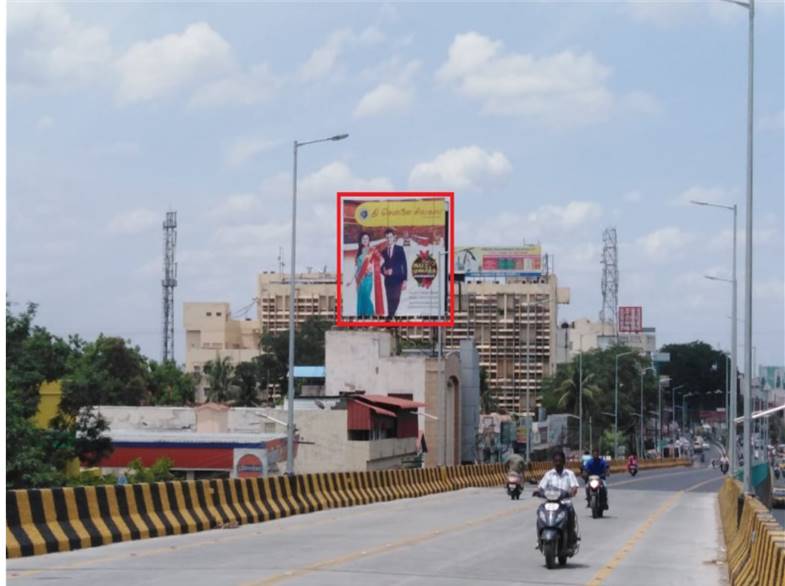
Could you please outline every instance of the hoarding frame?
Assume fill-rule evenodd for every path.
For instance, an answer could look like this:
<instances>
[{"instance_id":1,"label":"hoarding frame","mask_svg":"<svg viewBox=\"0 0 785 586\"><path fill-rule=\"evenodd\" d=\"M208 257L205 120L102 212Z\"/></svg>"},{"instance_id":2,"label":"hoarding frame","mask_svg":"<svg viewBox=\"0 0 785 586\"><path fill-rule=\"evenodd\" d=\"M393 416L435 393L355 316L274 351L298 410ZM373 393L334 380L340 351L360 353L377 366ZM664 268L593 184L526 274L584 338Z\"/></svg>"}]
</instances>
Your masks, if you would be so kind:
<instances>
[{"instance_id":1,"label":"hoarding frame","mask_svg":"<svg viewBox=\"0 0 785 586\"><path fill-rule=\"evenodd\" d=\"M336 241L337 245L336 258L337 275L336 286L336 326L341 327L454 327L455 317L454 285L455 281L454 259L455 219L454 192L336 192ZM449 271L449 315L447 320L421 320L417 321L409 320L344 320L342 313L342 266L343 254L342 227L341 223L342 215L342 200L353 198L373 198L371 197L408 198L424 199L429 198L445 200L449 201L448 224L449 237L447 266Z\"/></svg>"},{"instance_id":2,"label":"hoarding frame","mask_svg":"<svg viewBox=\"0 0 785 586\"><path fill-rule=\"evenodd\" d=\"M617 318L618 328L618 333L628 333L639 334L643 332L643 317L642 306L619 306Z\"/></svg>"}]
</instances>

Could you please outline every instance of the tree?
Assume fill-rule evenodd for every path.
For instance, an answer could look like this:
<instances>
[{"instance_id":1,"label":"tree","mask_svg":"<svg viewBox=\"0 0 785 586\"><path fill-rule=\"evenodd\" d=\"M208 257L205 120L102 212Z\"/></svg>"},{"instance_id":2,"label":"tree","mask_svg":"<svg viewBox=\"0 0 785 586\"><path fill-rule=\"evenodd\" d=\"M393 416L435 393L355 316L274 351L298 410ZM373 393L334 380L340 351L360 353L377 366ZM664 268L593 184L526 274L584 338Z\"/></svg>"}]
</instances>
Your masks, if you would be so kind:
<instances>
[{"instance_id":1,"label":"tree","mask_svg":"<svg viewBox=\"0 0 785 586\"><path fill-rule=\"evenodd\" d=\"M259 370L258 365L253 362L242 362L235 367L233 382L236 389L236 397L233 403L238 406L253 407L260 404L259 395Z\"/></svg>"},{"instance_id":2,"label":"tree","mask_svg":"<svg viewBox=\"0 0 785 586\"><path fill-rule=\"evenodd\" d=\"M669 344L662 347L661 351L670 353L670 361L662 364L659 373L669 376L671 387L683 385L679 393L692 392L697 397L689 399L689 408L697 410L713 409L725 406L725 395L714 391L726 389L727 360L725 354L702 341L694 341L684 344Z\"/></svg>"},{"instance_id":3,"label":"tree","mask_svg":"<svg viewBox=\"0 0 785 586\"><path fill-rule=\"evenodd\" d=\"M222 358L216 356L215 360L209 361L205 364L203 369L208 381L207 394L208 400L219 403L226 403L230 398L232 393L234 368L230 357L226 356Z\"/></svg>"},{"instance_id":4,"label":"tree","mask_svg":"<svg viewBox=\"0 0 785 586\"><path fill-rule=\"evenodd\" d=\"M324 366L325 358L325 334L331 327L331 322L315 316L307 318L295 333L295 365ZM282 389L287 388L288 372L288 359L289 331L279 332L265 332L261 338L260 345L263 355L269 357L266 367L270 374L269 382L277 385ZM310 382L304 379L304 383Z\"/></svg>"},{"instance_id":5,"label":"tree","mask_svg":"<svg viewBox=\"0 0 785 586\"><path fill-rule=\"evenodd\" d=\"M196 377L193 373L186 373L173 361L167 361L160 363L150 360L149 365L150 374L147 403L154 405L185 405L192 404L195 399L195 391L197 382Z\"/></svg>"},{"instance_id":6,"label":"tree","mask_svg":"<svg viewBox=\"0 0 785 586\"><path fill-rule=\"evenodd\" d=\"M63 471L66 463L75 456L75 438L68 430L56 427L48 429L38 429L31 420L36 414L40 397L39 390L42 383L60 378L67 370L67 364L71 355L77 351L70 345L41 327L33 325L38 306L31 303L19 314L11 312L11 302L6 302L6 483L9 488L25 488L61 485L65 479Z\"/></svg>"},{"instance_id":7,"label":"tree","mask_svg":"<svg viewBox=\"0 0 785 586\"><path fill-rule=\"evenodd\" d=\"M138 406L143 404L148 394L149 372L146 360L141 354L138 347L132 347L121 338L100 336L94 342L85 344L82 352L69 360L70 373L63 378L63 394L61 405L62 412L75 417L83 407L102 405L119 405Z\"/></svg>"}]
</instances>

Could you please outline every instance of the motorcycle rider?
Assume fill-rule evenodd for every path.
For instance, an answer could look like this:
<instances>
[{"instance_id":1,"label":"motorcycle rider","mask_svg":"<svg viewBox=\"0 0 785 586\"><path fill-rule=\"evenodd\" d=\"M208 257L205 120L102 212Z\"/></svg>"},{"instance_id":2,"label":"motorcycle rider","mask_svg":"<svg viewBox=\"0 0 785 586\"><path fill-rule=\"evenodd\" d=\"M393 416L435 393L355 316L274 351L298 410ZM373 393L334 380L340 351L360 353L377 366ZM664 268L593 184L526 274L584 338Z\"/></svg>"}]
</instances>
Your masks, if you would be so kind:
<instances>
[{"instance_id":1,"label":"motorcycle rider","mask_svg":"<svg viewBox=\"0 0 785 586\"><path fill-rule=\"evenodd\" d=\"M571 497L575 497L579 488L579 484L575 475L571 470L565 468L566 457L563 451L559 449L553 453L552 459L554 467L545 474L543 476L538 486L538 493L542 494L546 487L551 486L566 491ZM566 504L568 517L568 529L570 536L571 544L575 543L577 536L575 530L575 512L571 502Z\"/></svg>"},{"instance_id":2,"label":"motorcycle rider","mask_svg":"<svg viewBox=\"0 0 785 586\"><path fill-rule=\"evenodd\" d=\"M599 448L593 450L593 458L587 462L585 469L588 475L595 475L601 478L600 500L604 511L608 509L607 496L607 490L605 482L609 468L607 463L604 459L600 457ZM590 507L590 490L588 481L585 486L586 493L587 507Z\"/></svg>"},{"instance_id":3,"label":"motorcycle rider","mask_svg":"<svg viewBox=\"0 0 785 586\"><path fill-rule=\"evenodd\" d=\"M637 456L635 452L631 452L631 453L628 458L627 463L627 468L636 467L638 466L638 461Z\"/></svg>"},{"instance_id":4,"label":"motorcycle rider","mask_svg":"<svg viewBox=\"0 0 785 586\"><path fill-rule=\"evenodd\" d=\"M507 471L511 473L515 473L520 475L522 480L523 480L524 471L526 467L525 459L520 455L514 452L507 460Z\"/></svg>"}]
</instances>

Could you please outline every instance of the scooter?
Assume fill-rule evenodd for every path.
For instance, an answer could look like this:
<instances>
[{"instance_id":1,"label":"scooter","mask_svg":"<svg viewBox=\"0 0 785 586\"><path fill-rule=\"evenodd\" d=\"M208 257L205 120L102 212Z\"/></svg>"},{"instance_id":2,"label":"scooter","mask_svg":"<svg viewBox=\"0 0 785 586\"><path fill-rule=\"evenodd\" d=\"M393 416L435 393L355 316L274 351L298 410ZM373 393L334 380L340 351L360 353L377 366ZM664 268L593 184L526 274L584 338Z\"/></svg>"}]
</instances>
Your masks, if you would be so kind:
<instances>
[{"instance_id":1,"label":"scooter","mask_svg":"<svg viewBox=\"0 0 785 586\"><path fill-rule=\"evenodd\" d=\"M638 464L636 463L629 463L627 468L629 473L632 477L636 476L638 472Z\"/></svg>"},{"instance_id":2,"label":"scooter","mask_svg":"<svg viewBox=\"0 0 785 586\"><path fill-rule=\"evenodd\" d=\"M605 507L602 496L602 492L604 489L601 478L596 475L590 475L588 483L589 503L592 513L592 518L602 518Z\"/></svg>"},{"instance_id":3,"label":"scooter","mask_svg":"<svg viewBox=\"0 0 785 586\"><path fill-rule=\"evenodd\" d=\"M520 474L516 472L508 472L507 478L507 482L506 487L508 496L510 496L511 500L519 500L521 494L523 490L522 478Z\"/></svg>"},{"instance_id":4,"label":"scooter","mask_svg":"<svg viewBox=\"0 0 785 586\"><path fill-rule=\"evenodd\" d=\"M547 568L554 569L557 560L562 567L567 563L567 559L574 556L578 552L579 544L577 522L577 515L575 515L575 529L576 538L574 543L570 543L571 539L568 533L568 513L570 505L570 493L556 488L549 487L545 489L536 491L533 495L544 498L545 502L540 505L537 511L537 522L538 548L544 555Z\"/></svg>"}]
</instances>

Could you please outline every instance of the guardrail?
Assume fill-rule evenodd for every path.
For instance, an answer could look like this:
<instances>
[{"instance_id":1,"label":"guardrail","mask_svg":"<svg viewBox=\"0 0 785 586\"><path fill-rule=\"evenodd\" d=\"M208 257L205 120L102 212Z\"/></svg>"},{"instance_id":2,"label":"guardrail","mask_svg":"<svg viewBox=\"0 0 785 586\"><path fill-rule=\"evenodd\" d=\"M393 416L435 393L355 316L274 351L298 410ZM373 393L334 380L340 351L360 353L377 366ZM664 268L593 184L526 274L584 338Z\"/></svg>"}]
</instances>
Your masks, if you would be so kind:
<instances>
[{"instance_id":1,"label":"guardrail","mask_svg":"<svg viewBox=\"0 0 785 586\"><path fill-rule=\"evenodd\" d=\"M646 470L687 466L692 465L692 461L688 459L663 458L659 459L639 460L639 471ZM529 468L529 479L538 480L549 470L553 467L551 461L545 462L533 462ZM627 467L626 462L612 462L610 469L611 474L627 472ZM580 474L580 468L578 463L569 462L568 467L576 474Z\"/></svg>"},{"instance_id":2,"label":"guardrail","mask_svg":"<svg viewBox=\"0 0 785 586\"><path fill-rule=\"evenodd\" d=\"M504 467L500 464L455 467L312 474L245 479L163 482L148 484L91 486L7 491L6 534L7 538L6 557L11 558L67 551L139 539L196 532L214 528L261 522L320 510L421 496L463 488L500 485L504 482Z\"/></svg>"},{"instance_id":3,"label":"guardrail","mask_svg":"<svg viewBox=\"0 0 785 586\"><path fill-rule=\"evenodd\" d=\"M785 582L785 532L762 503L750 495L743 495L742 485L736 480L727 477L719 493L719 504L727 555L728 573L731 586L782 586Z\"/></svg>"}]
</instances>

